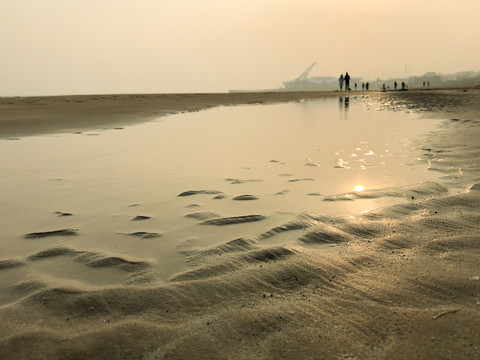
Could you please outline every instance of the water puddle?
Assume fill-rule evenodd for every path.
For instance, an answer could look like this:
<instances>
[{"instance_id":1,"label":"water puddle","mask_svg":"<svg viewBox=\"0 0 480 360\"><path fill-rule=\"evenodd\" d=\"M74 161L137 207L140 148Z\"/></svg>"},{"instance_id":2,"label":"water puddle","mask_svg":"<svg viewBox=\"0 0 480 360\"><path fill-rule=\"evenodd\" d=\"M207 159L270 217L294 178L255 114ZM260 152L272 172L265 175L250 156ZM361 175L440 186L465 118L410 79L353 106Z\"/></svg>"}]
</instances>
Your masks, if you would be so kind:
<instances>
[{"instance_id":1,"label":"water puddle","mask_svg":"<svg viewBox=\"0 0 480 360\"><path fill-rule=\"evenodd\" d=\"M193 246L207 247L239 237L260 234L293 218L300 212L312 212L331 216L358 215L364 211L406 200L387 197L359 199L348 201L323 201L330 195L389 187L403 186L437 178L437 174L426 171L426 164L418 160L412 141L420 144L422 135L434 130L438 122L400 111L376 111L377 105L372 99L341 98L278 104L225 107L161 118L157 121L119 129L54 136L28 137L15 141L0 140L1 201L0 224L2 231L2 258L23 257L51 246L66 242L75 249L95 249L147 258L153 263L170 267L161 277L180 269L181 251ZM66 239L52 237L33 241L22 238L25 233L79 227L79 235ZM262 214L263 219L222 226L201 224L210 218L229 218ZM129 235L137 232L159 234L154 238ZM190 190L212 190L183 196L177 195Z\"/></svg>"}]
</instances>

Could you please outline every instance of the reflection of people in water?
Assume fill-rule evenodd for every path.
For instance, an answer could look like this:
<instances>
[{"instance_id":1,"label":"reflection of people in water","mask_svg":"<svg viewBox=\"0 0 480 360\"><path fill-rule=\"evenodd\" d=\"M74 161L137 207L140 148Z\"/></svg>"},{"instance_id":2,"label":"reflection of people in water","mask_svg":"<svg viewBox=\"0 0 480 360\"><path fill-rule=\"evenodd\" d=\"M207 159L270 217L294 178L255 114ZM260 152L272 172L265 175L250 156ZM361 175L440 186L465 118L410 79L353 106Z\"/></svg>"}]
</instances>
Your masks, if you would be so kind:
<instances>
[{"instance_id":1,"label":"reflection of people in water","mask_svg":"<svg viewBox=\"0 0 480 360\"><path fill-rule=\"evenodd\" d=\"M339 99L339 108L341 109L346 108L344 109L348 109L349 105L349 97L344 97L340 96Z\"/></svg>"}]
</instances>

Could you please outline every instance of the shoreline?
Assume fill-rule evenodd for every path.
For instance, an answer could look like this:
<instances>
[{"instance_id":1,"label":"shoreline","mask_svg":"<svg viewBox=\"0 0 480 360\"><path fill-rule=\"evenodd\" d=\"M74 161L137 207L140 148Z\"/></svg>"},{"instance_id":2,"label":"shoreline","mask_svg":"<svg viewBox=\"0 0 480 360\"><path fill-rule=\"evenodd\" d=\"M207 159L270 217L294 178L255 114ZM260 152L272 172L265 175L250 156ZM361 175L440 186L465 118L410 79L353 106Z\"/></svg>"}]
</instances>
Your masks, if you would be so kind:
<instances>
[{"instance_id":1,"label":"shoreline","mask_svg":"<svg viewBox=\"0 0 480 360\"><path fill-rule=\"evenodd\" d=\"M294 93L280 92L273 93L248 93L158 94L104 95L89 95L13 98L0 98L0 138L28 136L79 131L90 129L101 129L150 121L159 117L178 113L198 111L218 106L245 105L252 104L284 102L326 98L338 96L336 92L298 92Z\"/></svg>"},{"instance_id":2,"label":"shoreline","mask_svg":"<svg viewBox=\"0 0 480 360\"><path fill-rule=\"evenodd\" d=\"M76 95L27 97L10 97L0 98L0 139L91 130L105 129L149 121L159 117L184 112L198 111L218 106L226 106L256 104L264 104L318 99L345 96L387 96L393 94L400 96L408 96L412 94L425 94L460 93L468 88L452 89L417 89L404 92L392 91L383 92L379 91L358 91L344 92L334 91L292 92L213 93L165 94ZM474 88L467 89L471 91L479 91Z\"/></svg>"},{"instance_id":3,"label":"shoreline","mask_svg":"<svg viewBox=\"0 0 480 360\"><path fill-rule=\"evenodd\" d=\"M107 287L103 289L83 287L76 283L50 286L48 282L23 281L14 288L21 296L16 300L0 307L4 326L0 330L0 355L4 358L110 358L183 359L187 358L294 359L448 359L452 358L475 359L480 358L480 212L480 90L369 92L369 95L381 98L385 109L416 112L445 120L442 128L426 136L425 144L418 144L418 156L442 177L437 183L417 184L401 189L408 202L377 209L358 217L333 218L307 214L296 223L277 228L287 236L288 230L303 227L296 246L261 247L262 238L244 237L207 249L188 248L183 250L195 266L165 282L148 282L148 273L137 271L135 262L119 264L130 268L137 282L130 285ZM153 113L145 117L184 111L194 111L218 105L277 102L280 97L255 94L233 98L223 95L196 96L154 95L155 99L125 99L124 109L129 108L129 120L118 113L123 108L104 105L78 115L79 119L92 114L109 117L108 121L87 119L81 125L102 127L123 121L134 123L142 105ZM14 271L32 259L44 261L68 257L91 264L99 254L84 254L65 247L58 247L21 259L0 259L0 271ZM58 108L64 110L44 128L31 129L33 119L20 110L16 119L24 122L24 128L7 126L14 133L38 133L54 128L61 131L72 131L67 127L57 127L62 117L86 103L75 103ZM334 245L334 251L320 252L314 246ZM37 119L43 119L57 104L40 112ZM369 196L382 196L381 190ZM344 95L336 91L329 97ZM283 101L299 101L285 97Z\"/></svg>"}]
</instances>

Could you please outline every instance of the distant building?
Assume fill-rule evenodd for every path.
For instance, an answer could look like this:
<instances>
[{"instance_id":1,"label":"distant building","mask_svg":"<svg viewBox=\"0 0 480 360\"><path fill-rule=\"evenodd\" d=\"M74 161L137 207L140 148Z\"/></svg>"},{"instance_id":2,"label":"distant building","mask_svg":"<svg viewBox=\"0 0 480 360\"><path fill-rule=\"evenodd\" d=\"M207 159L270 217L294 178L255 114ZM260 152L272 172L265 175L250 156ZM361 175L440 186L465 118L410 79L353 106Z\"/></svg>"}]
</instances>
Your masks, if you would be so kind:
<instances>
[{"instance_id":1,"label":"distant building","mask_svg":"<svg viewBox=\"0 0 480 360\"><path fill-rule=\"evenodd\" d=\"M329 90L336 89L338 84L338 79L334 77L322 76L324 77L308 77L308 75L316 63L312 63L300 76L293 80L283 82L284 87L286 91L306 91Z\"/></svg>"}]
</instances>

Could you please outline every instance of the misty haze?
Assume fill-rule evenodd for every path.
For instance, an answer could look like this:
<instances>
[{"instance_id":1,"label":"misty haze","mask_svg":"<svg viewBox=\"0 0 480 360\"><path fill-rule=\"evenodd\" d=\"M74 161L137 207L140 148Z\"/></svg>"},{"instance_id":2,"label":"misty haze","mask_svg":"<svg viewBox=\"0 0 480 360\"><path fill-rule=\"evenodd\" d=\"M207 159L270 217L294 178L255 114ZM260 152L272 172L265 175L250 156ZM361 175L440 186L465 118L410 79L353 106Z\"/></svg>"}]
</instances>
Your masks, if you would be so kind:
<instances>
[{"instance_id":1,"label":"misty haze","mask_svg":"<svg viewBox=\"0 0 480 360\"><path fill-rule=\"evenodd\" d=\"M219 1L111 0L2 0L0 8L0 202L0 359L389 359L480 359L480 100L479 3L471 0L448 1L312 0Z\"/></svg>"}]
</instances>

